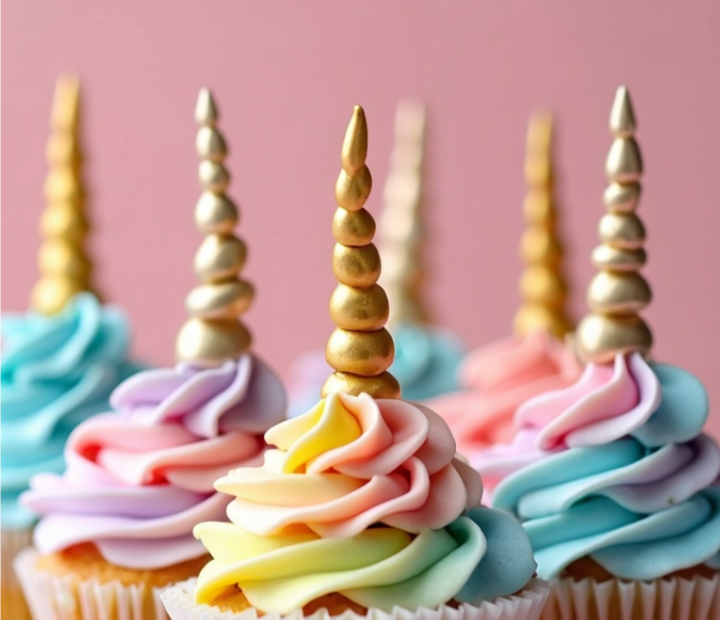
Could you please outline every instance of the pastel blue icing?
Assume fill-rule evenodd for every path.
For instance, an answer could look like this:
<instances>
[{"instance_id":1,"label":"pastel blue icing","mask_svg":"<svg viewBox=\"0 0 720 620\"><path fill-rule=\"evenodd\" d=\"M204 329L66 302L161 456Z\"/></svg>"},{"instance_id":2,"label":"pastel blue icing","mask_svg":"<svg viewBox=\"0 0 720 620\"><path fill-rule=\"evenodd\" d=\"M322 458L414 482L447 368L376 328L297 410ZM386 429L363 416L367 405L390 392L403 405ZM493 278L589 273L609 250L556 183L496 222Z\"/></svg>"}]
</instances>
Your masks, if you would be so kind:
<instances>
[{"instance_id":1,"label":"pastel blue icing","mask_svg":"<svg viewBox=\"0 0 720 620\"><path fill-rule=\"evenodd\" d=\"M35 313L19 314L3 314L0 409L1 419L0 481L1 523L3 528L20 529L32 525L36 518L18 503L18 496L27 489L31 476L43 472L62 472L65 466L63 453L66 440L75 426L91 415L109 410L108 400L111 392L122 381L142 368L126 360L129 343L129 328L126 319L117 308L102 306L93 294L83 293L72 298L60 314L46 317Z\"/></svg>"},{"instance_id":2,"label":"pastel blue icing","mask_svg":"<svg viewBox=\"0 0 720 620\"><path fill-rule=\"evenodd\" d=\"M500 511L483 507L477 507L469 511L467 517L479 527L487 540L487 550L464 586L455 597L458 601L478 606L482 601L491 600L499 596L506 596L519 591L526 585L535 572L537 566L533 556L533 550L527 534L516 520ZM447 528L451 530L452 525Z\"/></svg>"},{"instance_id":3,"label":"pastel blue icing","mask_svg":"<svg viewBox=\"0 0 720 620\"><path fill-rule=\"evenodd\" d=\"M532 464L507 477L495 490L492 506L513 514L521 520L535 551L539 577L556 579L570 563L588 555L616 577L634 580L652 580L681 569L705 563L720 569L720 488L716 485L720 472L720 449L715 441L700 432L709 412L707 394L701 383L686 370L663 364L652 364L662 389L662 403L646 423L629 436L604 445L569 449Z\"/></svg>"},{"instance_id":4,"label":"pastel blue icing","mask_svg":"<svg viewBox=\"0 0 720 620\"><path fill-rule=\"evenodd\" d=\"M395 346L395 359L390 371L401 384L403 400L420 401L459 389L457 381L458 369L464 354L464 348L457 338L444 330L408 323L400 323L392 327L391 331Z\"/></svg>"},{"instance_id":5,"label":"pastel blue icing","mask_svg":"<svg viewBox=\"0 0 720 620\"><path fill-rule=\"evenodd\" d=\"M673 442L679 443L687 441L698 435L706 423L709 413L709 400L707 392L699 379L686 370L665 364L655 363L650 365L662 385L662 400L659 407L645 424L633 432L633 436L649 447L655 447Z\"/></svg>"}]
</instances>

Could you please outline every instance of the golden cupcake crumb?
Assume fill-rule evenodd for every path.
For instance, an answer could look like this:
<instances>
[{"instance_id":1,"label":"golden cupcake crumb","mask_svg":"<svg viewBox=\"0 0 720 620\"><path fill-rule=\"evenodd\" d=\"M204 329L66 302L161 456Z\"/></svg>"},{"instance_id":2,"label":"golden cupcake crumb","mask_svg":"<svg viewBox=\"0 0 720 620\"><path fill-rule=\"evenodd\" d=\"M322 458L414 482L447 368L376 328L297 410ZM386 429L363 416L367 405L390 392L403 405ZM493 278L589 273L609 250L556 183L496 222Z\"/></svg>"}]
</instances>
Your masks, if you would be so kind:
<instances>
[{"instance_id":1,"label":"golden cupcake crumb","mask_svg":"<svg viewBox=\"0 0 720 620\"><path fill-rule=\"evenodd\" d=\"M367 614L367 608L357 604L338 593L330 593L314 600L303 607L303 615L310 615L325 607L331 616L339 615L349 610L363 616ZM238 613L252 608L241 589L235 585L224 589L210 601L209 605L223 611ZM256 610L259 616L265 615L260 610Z\"/></svg>"},{"instance_id":2,"label":"golden cupcake crumb","mask_svg":"<svg viewBox=\"0 0 720 620\"><path fill-rule=\"evenodd\" d=\"M173 565L156 569L140 570L126 568L113 565L103 558L95 545L91 543L84 543L69 548L60 552L39 557L37 564L38 570L60 576L71 575L78 581L96 579L101 583L119 582L125 586L141 583L158 588L196 576L203 567L211 558L207 555L198 558Z\"/></svg>"},{"instance_id":3,"label":"golden cupcake crumb","mask_svg":"<svg viewBox=\"0 0 720 620\"><path fill-rule=\"evenodd\" d=\"M575 561L566 568L562 576L571 578L577 581L587 578L592 579L599 583L617 578L590 557L586 556ZM712 579L717 573L717 571L705 565L698 565L693 567L676 571L664 576L664 578L678 578L691 580L696 576Z\"/></svg>"}]
</instances>

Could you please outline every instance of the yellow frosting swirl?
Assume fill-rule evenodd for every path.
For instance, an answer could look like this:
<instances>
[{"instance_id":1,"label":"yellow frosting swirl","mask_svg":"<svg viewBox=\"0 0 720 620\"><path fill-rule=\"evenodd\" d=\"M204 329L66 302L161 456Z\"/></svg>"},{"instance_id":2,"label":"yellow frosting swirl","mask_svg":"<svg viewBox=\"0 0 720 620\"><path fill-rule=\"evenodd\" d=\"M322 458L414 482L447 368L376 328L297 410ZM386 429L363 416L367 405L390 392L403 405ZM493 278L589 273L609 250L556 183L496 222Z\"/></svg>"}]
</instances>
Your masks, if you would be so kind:
<instances>
[{"instance_id":1,"label":"yellow frosting swirl","mask_svg":"<svg viewBox=\"0 0 720 620\"><path fill-rule=\"evenodd\" d=\"M427 407L402 401L333 393L304 415L278 424L266 433L266 441L278 448L267 451L263 467L235 469L214 484L219 491L236 496L227 509L231 523L201 523L193 530L214 558L199 574L196 602L209 603L221 590L237 584L254 607L265 612L288 613L327 593L339 592L360 605L388 610L397 605L411 609L440 606L451 599L472 600L487 594L488 588L466 585L481 573L480 581L495 584L492 595L514 592L525 584L534 569L530 548L521 527L497 512L478 507L483 489L478 474L455 456L455 442L445 423ZM489 547L481 525L484 519L494 530L508 528L524 541L525 568L507 580L495 578L502 561L482 561Z\"/></svg>"}]
</instances>

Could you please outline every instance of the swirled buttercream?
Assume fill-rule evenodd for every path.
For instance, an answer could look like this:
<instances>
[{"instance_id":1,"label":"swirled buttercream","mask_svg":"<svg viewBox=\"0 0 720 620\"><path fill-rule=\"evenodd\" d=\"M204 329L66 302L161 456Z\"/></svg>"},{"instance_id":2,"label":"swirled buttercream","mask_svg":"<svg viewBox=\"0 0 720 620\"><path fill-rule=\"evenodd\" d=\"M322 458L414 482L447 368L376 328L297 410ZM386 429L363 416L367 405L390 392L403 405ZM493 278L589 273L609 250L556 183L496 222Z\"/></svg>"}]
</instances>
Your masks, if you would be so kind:
<instances>
[{"instance_id":1,"label":"swirled buttercream","mask_svg":"<svg viewBox=\"0 0 720 620\"><path fill-rule=\"evenodd\" d=\"M215 483L217 489L234 497L226 511L231 523L200 523L194 531L215 558L200 573L196 595L198 603L209 602L223 589L237 584L254 607L266 612L288 613L323 595L337 591L360 605L388 610L397 605L411 609L440 606L452 599L473 603L520 590L532 576L535 566L527 538L519 525L500 512L478 507L483 488L477 473L455 457L455 441L438 415L423 406L398 400L374 400L365 393L357 397L335 392L302 416L284 422L269 430L264 438L277 449L267 450L263 467L236 469Z\"/></svg>"},{"instance_id":2,"label":"swirled buttercream","mask_svg":"<svg viewBox=\"0 0 720 620\"><path fill-rule=\"evenodd\" d=\"M514 419L519 406L532 397L572 385L581 374L581 369L570 349L544 331L535 331L521 337L515 337L484 346L469 354L463 361L459 371L461 391L431 399L427 404L447 421L458 443L458 451L467 457L473 466L480 469L486 489L492 490L500 477L506 474L507 463L514 470L513 463L519 452L527 461L527 435L520 437L514 448L499 448L498 458L492 461L493 469L485 469L489 447L510 442L516 434Z\"/></svg>"},{"instance_id":3,"label":"swirled buttercream","mask_svg":"<svg viewBox=\"0 0 720 620\"><path fill-rule=\"evenodd\" d=\"M109 563L135 569L149 569L167 566L203 555L205 551L192 535L192 527L201 520L222 518L229 501L213 489L213 481L233 467L261 462L265 445L261 434L284 417L286 403L283 389L273 372L253 354L247 354L218 368L201 369L182 364L172 369L148 370L127 380L112 394L113 413L99 415L80 425L71 435L65 452L69 467L63 476L47 474L34 477L22 503L43 516L35 531L35 544L42 554L52 553L79 543L92 542Z\"/></svg>"},{"instance_id":4,"label":"swirled buttercream","mask_svg":"<svg viewBox=\"0 0 720 620\"><path fill-rule=\"evenodd\" d=\"M637 353L628 357L618 356L613 367L589 365L580 380L572 387L532 399L518 411L518 420L534 437L534 450L555 449L507 477L495 490L493 506L512 512L522 520L535 549L539 576L553 579L578 558L589 556L616 577L639 580L650 580L703 563L720 568L720 490L714 484L720 475L720 450L714 440L700 432L708 414L708 398L702 384L687 371L664 364L647 364Z\"/></svg>"},{"instance_id":5,"label":"swirled buttercream","mask_svg":"<svg viewBox=\"0 0 720 620\"><path fill-rule=\"evenodd\" d=\"M83 420L108 408L108 399L113 389L123 380L141 368L127 361L129 330L126 318L115 306L103 306L90 292L75 295L60 314L51 316L29 313L20 315L2 314L1 404L2 426L1 469L2 497L1 511L3 528L24 528L35 522L35 516L19 504L18 497L28 486L32 475L45 471L61 473L65 466L63 451L67 438L74 427Z\"/></svg>"}]
</instances>

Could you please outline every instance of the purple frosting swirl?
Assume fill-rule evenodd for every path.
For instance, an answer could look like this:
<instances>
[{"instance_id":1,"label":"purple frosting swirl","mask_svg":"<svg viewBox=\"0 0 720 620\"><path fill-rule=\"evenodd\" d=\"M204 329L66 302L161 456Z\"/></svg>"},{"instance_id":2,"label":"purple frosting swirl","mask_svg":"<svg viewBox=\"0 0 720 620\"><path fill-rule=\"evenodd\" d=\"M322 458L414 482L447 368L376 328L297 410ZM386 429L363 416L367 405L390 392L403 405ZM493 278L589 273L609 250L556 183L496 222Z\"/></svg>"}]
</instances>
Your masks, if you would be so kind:
<instances>
[{"instance_id":1,"label":"purple frosting swirl","mask_svg":"<svg viewBox=\"0 0 720 620\"><path fill-rule=\"evenodd\" d=\"M135 569L149 569L167 566L204 555L206 551L191 533L198 521L224 520L229 498L214 491L213 482L233 468L258 464L266 447L261 434L286 417L286 396L278 377L252 353L216 368L202 369L180 364L173 369L150 370L132 377L119 386L110 399L115 411L91 418L75 429L66 446L67 471L61 476L53 474L36 475L21 500L27 508L43 515L35 533L35 543L41 554L53 553L79 543L93 542L109 563Z\"/></svg>"}]
</instances>

